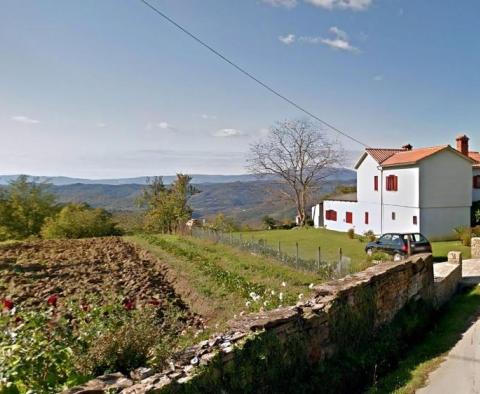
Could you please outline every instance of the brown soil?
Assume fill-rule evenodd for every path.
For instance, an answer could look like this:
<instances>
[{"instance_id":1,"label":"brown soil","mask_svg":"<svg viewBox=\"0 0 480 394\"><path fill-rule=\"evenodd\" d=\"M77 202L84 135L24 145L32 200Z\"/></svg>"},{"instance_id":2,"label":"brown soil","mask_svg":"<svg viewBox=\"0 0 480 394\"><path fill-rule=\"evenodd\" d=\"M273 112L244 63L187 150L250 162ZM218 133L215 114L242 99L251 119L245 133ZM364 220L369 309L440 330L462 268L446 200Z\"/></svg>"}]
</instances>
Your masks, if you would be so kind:
<instances>
[{"instance_id":1,"label":"brown soil","mask_svg":"<svg viewBox=\"0 0 480 394\"><path fill-rule=\"evenodd\" d=\"M172 274L167 276L168 268L147 252L116 237L75 240L50 240L8 244L0 248L0 299L9 298L17 305L29 308L45 305L47 298L53 294L58 295L60 305L66 298L81 301L94 297L100 302L112 301L112 297L120 302L125 297L140 305L157 300L160 308L167 308L174 305L184 310L196 326L203 324L200 318L189 312L188 307L176 292L171 282Z\"/></svg>"}]
</instances>

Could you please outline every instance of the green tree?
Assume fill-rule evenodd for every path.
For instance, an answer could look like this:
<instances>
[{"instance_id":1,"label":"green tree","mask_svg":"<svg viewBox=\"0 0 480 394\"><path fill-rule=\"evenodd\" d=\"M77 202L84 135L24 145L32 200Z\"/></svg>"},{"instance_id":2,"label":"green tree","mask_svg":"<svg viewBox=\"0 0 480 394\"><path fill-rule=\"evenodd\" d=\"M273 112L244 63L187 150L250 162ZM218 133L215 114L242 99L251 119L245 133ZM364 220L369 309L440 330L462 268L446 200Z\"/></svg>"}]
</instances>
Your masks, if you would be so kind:
<instances>
[{"instance_id":1,"label":"green tree","mask_svg":"<svg viewBox=\"0 0 480 394\"><path fill-rule=\"evenodd\" d=\"M211 228L218 231L225 232L230 232L237 231L239 230L239 226L235 223L233 219L229 217L227 217L222 213L218 213L213 219L210 225Z\"/></svg>"},{"instance_id":2,"label":"green tree","mask_svg":"<svg viewBox=\"0 0 480 394\"><path fill-rule=\"evenodd\" d=\"M44 182L40 183L32 182L26 175L21 175L15 180L11 182L8 187L0 190L0 240L11 239L22 239L32 236L39 235L41 229L46 219L54 215L58 212L59 207L56 203L55 196L49 192L50 184Z\"/></svg>"},{"instance_id":3,"label":"green tree","mask_svg":"<svg viewBox=\"0 0 480 394\"><path fill-rule=\"evenodd\" d=\"M266 215L264 217L263 215L262 221L266 229L273 229L277 224L277 222L273 217Z\"/></svg>"},{"instance_id":4,"label":"green tree","mask_svg":"<svg viewBox=\"0 0 480 394\"><path fill-rule=\"evenodd\" d=\"M167 233L171 233L177 231L179 227L191 218L193 212L188 203L190 198L200 191L190 183L192 178L190 176L182 174L177 174L175 181L168 187L164 185L162 177L155 177L149 181L142 194L139 200L140 205L145 208L144 219L144 228L148 231Z\"/></svg>"},{"instance_id":5,"label":"green tree","mask_svg":"<svg viewBox=\"0 0 480 394\"><path fill-rule=\"evenodd\" d=\"M58 238L65 238L69 239L93 237L120 235L121 231L116 227L116 223L112 219L112 215L106 210L99 208L92 208L86 204L69 204L62 208L60 212L55 217L47 218L42 228L41 233L42 237L47 239Z\"/></svg>"}]
</instances>

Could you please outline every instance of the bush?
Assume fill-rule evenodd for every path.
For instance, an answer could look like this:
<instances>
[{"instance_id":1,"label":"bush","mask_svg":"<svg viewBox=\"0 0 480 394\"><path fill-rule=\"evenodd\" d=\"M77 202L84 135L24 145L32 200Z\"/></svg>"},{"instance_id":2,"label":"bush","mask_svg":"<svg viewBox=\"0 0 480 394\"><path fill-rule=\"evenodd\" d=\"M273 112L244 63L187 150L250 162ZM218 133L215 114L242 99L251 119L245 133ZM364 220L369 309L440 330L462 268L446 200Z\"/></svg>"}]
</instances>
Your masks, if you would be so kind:
<instances>
[{"instance_id":1,"label":"bush","mask_svg":"<svg viewBox=\"0 0 480 394\"><path fill-rule=\"evenodd\" d=\"M56 217L48 218L42 228L41 233L42 237L47 239L58 238L65 238L69 239L106 236L117 235L121 235L121 231L117 228L116 223L113 222L111 214L105 210L100 208L92 208L85 204L71 204L64 207Z\"/></svg>"},{"instance_id":2,"label":"bush","mask_svg":"<svg viewBox=\"0 0 480 394\"><path fill-rule=\"evenodd\" d=\"M364 237L370 242L372 242L376 240L376 237L373 231L371 230L369 230L364 233Z\"/></svg>"},{"instance_id":3,"label":"bush","mask_svg":"<svg viewBox=\"0 0 480 394\"><path fill-rule=\"evenodd\" d=\"M352 228L347 231L347 235L349 239L354 239L355 237L355 233L353 228Z\"/></svg>"},{"instance_id":4,"label":"bush","mask_svg":"<svg viewBox=\"0 0 480 394\"><path fill-rule=\"evenodd\" d=\"M454 229L454 230L457 235L458 238L464 246L471 246L472 229L468 227L458 227Z\"/></svg>"}]
</instances>

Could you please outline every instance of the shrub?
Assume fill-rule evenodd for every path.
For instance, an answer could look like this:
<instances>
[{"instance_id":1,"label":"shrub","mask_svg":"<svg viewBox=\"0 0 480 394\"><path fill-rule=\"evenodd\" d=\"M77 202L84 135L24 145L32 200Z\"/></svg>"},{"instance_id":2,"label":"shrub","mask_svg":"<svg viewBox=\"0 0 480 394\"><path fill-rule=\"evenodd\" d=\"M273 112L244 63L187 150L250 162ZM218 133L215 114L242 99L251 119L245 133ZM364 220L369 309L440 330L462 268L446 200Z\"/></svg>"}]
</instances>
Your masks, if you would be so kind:
<instances>
[{"instance_id":1,"label":"shrub","mask_svg":"<svg viewBox=\"0 0 480 394\"><path fill-rule=\"evenodd\" d=\"M350 239L354 239L355 237L355 233L353 228L349 228L351 229L348 229L347 234L348 238Z\"/></svg>"},{"instance_id":2,"label":"shrub","mask_svg":"<svg viewBox=\"0 0 480 394\"><path fill-rule=\"evenodd\" d=\"M454 230L457 235L458 238L464 246L470 246L471 242L472 233L472 229L468 227L458 227L454 229Z\"/></svg>"},{"instance_id":3,"label":"shrub","mask_svg":"<svg viewBox=\"0 0 480 394\"><path fill-rule=\"evenodd\" d=\"M393 257L385 253L380 252L376 252L369 256L368 257L368 261L382 261L380 262L387 261L391 261Z\"/></svg>"},{"instance_id":4,"label":"shrub","mask_svg":"<svg viewBox=\"0 0 480 394\"><path fill-rule=\"evenodd\" d=\"M99 208L92 208L86 204L71 204L64 207L57 216L47 219L42 229L41 234L43 238L51 239L54 238L65 238L69 239L116 235L120 235L121 232L113 221L110 213L103 209Z\"/></svg>"},{"instance_id":5,"label":"shrub","mask_svg":"<svg viewBox=\"0 0 480 394\"><path fill-rule=\"evenodd\" d=\"M369 230L364 233L364 237L370 242L372 242L376 240L376 237L373 231L371 230Z\"/></svg>"}]
</instances>

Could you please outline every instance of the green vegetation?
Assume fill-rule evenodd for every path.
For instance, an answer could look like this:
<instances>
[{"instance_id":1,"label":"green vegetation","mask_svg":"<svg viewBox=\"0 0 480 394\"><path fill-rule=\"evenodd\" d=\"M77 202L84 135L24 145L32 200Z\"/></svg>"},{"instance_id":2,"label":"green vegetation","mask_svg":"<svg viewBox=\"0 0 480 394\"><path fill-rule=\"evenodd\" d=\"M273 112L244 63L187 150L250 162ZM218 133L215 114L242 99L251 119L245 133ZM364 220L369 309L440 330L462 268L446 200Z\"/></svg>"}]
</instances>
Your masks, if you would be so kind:
<instances>
[{"instance_id":1,"label":"green vegetation","mask_svg":"<svg viewBox=\"0 0 480 394\"><path fill-rule=\"evenodd\" d=\"M41 230L41 234L43 238L48 239L62 238L71 239L117 235L120 235L120 231L112 220L112 215L104 209L98 208L92 208L85 204L71 204L62 208L60 212L54 217L47 218Z\"/></svg>"},{"instance_id":2,"label":"green vegetation","mask_svg":"<svg viewBox=\"0 0 480 394\"><path fill-rule=\"evenodd\" d=\"M126 238L135 242L167 263L177 274L176 282L184 283L188 288L187 297L193 311L208 318L210 324L223 324L237 314L263 309L270 309L281 304L288 305L296 302L300 297L309 295L310 291L309 287L311 283L318 284L320 280L318 276L312 273L301 272L264 257L255 256L231 247L193 238L169 235L147 235L130 237Z\"/></svg>"},{"instance_id":3,"label":"green vegetation","mask_svg":"<svg viewBox=\"0 0 480 394\"><path fill-rule=\"evenodd\" d=\"M397 369L387 375L369 390L369 393L385 393L412 394L426 383L429 373L436 369L449 351L456 343L478 315L480 311L480 287L476 287L454 297L446 307L433 328L424 337L422 342L409 349L400 362Z\"/></svg>"},{"instance_id":4,"label":"green vegetation","mask_svg":"<svg viewBox=\"0 0 480 394\"><path fill-rule=\"evenodd\" d=\"M254 240L264 240L271 245L277 245L280 241L282 251L293 256L295 255L295 245L298 241L299 247L299 254L302 259L317 259L318 247L321 247L322 260L327 261L338 261L339 251L341 247L343 255L351 258L354 264L362 262L366 260L364 248L367 241L366 237L355 236L355 239L350 239L347 233L340 232L324 229L305 228L303 229L243 232L242 234L245 240L253 237ZM463 252L464 258L470 258L470 249L464 246L458 241L447 241L445 242L432 242L433 254L434 258L438 261L445 260L449 251L456 250Z\"/></svg>"},{"instance_id":5,"label":"green vegetation","mask_svg":"<svg viewBox=\"0 0 480 394\"><path fill-rule=\"evenodd\" d=\"M176 179L169 187L165 186L161 177L156 177L151 180L143 190L142 194L138 201L140 205L146 208L144 216L144 230L151 232L172 233L181 230L182 226L191 218L193 212L191 208L188 204L188 200L200 191L190 184L192 178L188 175L178 174Z\"/></svg>"},{"instance_id":6,"label":"green vegetation","mask_svg":"<svg viewBox=\"0 0 480 394\"><path fill-rule=\"evenodd\" d=\"M26 176L21 176L16 180L11 182L7 189L0 189L0 241L11 239L24 239L31 236L38 236L46 219L54 215L58 212L58 207L55 202L55 197L48 191L49 185L45 183L36 183L30 182Z\"/></svg>"},{"instance_id":7,"label":"green vegetation","mask_svg":"<svg viewBox=\"0 0 480 394\"><path fill-rule=\"evenodd\" d=\"M51 296L43 309L23 311L4 301L3 311L0 315L0 330L7 335L0 336L0 393L57 393L66 387L82 383L87 380L104 373L121 371L125 373L135 368L147 365L162 366L178 342L178 337L175 333L180 320L179 315L172 312L168 314L157 314L154 306L146 306L140 310L130 308L128 303L117 303L98 306L93 303L70 303L66 309L57 308L56 296Z\"/></svg>"}]
</instances>

